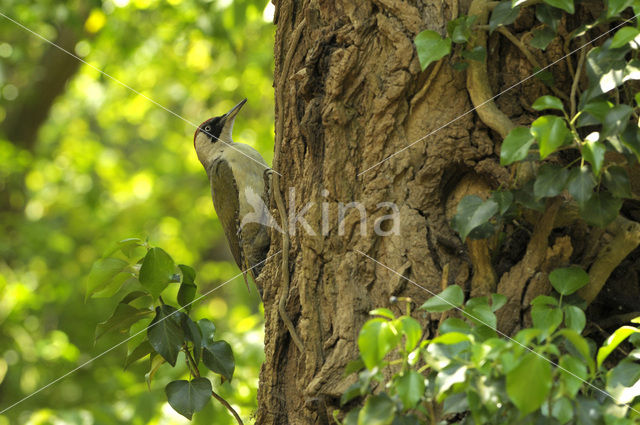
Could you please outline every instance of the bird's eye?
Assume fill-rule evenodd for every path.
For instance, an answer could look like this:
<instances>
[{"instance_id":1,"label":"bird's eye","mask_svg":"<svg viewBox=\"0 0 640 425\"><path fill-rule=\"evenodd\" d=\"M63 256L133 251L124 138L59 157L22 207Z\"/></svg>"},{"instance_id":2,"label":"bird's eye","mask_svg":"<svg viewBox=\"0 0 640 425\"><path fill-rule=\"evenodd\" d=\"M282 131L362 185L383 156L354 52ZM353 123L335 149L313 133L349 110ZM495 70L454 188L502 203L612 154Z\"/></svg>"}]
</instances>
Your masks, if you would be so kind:
<instances>
[{"instance_id":1,"label":"bird's eye","mask_svg":"<svg viewBox=\"0 0 640 425\"><path fill-rule=\"evenodd\" d=\"M210 126L206 126L204 130L206 131L204 132L208 132L212 129L211 128Z\"/></svg>"}]
</instances>

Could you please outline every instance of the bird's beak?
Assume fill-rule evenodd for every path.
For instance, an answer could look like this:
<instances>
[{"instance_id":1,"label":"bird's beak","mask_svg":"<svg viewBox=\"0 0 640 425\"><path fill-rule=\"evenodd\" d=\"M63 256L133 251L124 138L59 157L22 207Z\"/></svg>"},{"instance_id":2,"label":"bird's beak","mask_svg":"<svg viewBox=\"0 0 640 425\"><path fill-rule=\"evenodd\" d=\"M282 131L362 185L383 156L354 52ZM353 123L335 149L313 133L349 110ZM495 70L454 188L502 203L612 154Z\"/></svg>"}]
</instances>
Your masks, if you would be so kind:
<instances>
[{"instance_id":1,"label":"bird's beak","mask_svg":"<svg viewBox=\"0 0 640 425\"><path fill-rule=\"evenodd\" d=\"M237 114L242 107L247 101L247 99L245 98L235 106L228 112L225 115L225 121L231 122L231 124L234 120Z\"/></svg>"}]
</instances>

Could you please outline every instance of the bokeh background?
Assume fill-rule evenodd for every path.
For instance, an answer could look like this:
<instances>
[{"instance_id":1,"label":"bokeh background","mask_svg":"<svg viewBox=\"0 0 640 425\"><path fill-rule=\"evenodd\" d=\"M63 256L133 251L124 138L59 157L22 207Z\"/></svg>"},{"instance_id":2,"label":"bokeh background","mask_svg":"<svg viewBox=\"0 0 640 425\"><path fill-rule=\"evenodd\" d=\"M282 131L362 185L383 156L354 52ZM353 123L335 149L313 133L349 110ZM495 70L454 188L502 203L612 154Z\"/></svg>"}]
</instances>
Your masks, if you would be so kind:
<instances>
[{"instance_id":1,"label":"bokeh background","mask_svg":"<svg viewBox=\"0 0 640 425\"><path fill-rule=\"evenodd\" d=\"M197 272L198 294L204 293L237 274L212 206L207 179L193 149L193 126L0 16L0 411L127 337L113 334L94 343L94 326L108 317L115 303L107 299L84 300L85 280L93 262L119 240L131 237L148 238L151 245L164 248L177 262L193 266ZM273 150L273 6L265 0L59 0L0 0L0 12L73 52L82 59L196 125L212 116L222 114L246 96L249 100L236 121L234 139L255 146L270 164ZM123 370L126 344L0 415L0 424L177 424L190 423L168 407L163 387L172 379L184 379L186 368L162 365L148 390L144 375L149 369L148 359ZM263 325L261 308L255 290L249 295L240 277L198 302L191 317L212 319L218 328L217 336L231 343L236 357L236 374L231 384L213 380L214 388L234 405L248 422L256 407L256 391L262 357ZM218 403L212 403L194 417L193 424L233 424L233 419Z\"/></svg>"}]
</instances>

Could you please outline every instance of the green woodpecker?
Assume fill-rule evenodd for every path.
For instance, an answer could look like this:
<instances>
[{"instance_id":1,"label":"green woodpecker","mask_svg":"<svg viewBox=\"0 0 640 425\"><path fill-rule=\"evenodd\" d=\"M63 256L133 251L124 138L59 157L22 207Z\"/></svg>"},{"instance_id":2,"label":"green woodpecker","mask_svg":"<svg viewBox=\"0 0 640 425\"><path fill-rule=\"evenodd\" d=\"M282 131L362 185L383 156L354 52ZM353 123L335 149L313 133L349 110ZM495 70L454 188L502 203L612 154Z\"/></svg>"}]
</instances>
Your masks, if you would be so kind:
<instances>
[{"instance_id":1,"label":"green woodpecker","mask_svg":"<svg viewBox=\"0 0 640 425\"><path fill-rule=\"evenodd\" d=\"M194 145L198 158L204 167L209 178L214 207L225 233L232 254L238 266L242 271L248 288L246 273L247 269L255 280L260 273L270 245L269 226L272 220L268 210L268 166L260 154L253 148L245 144L233 142L232 131L235 118L242 106L247 102L246 98L224 115L211 118L200 125L194 134Z\"/></svg>"}]
</instances>

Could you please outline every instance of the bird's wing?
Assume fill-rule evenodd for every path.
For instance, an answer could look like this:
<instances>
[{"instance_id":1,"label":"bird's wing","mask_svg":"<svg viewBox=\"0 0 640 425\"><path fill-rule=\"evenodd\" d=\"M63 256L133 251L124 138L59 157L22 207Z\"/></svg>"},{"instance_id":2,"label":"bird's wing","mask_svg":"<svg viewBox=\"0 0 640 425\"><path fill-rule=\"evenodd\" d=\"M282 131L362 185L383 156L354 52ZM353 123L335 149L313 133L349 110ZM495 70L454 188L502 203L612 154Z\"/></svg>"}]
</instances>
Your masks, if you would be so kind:
<instances>
[{"instance_id":1,"label":"bird's wing","mask_svg":"<svg viewBox=\"0 0 640 425\"><path fill-rule=\"evenodd\" d=\"M214 207L225 232L231 252L239 268L244 271L243 257L237 232L239 227L239 210L238 189L231 169L228 163L224 158L220 157L213 162L211 166L209 176Z\"/></svg>"}]
</instances>

